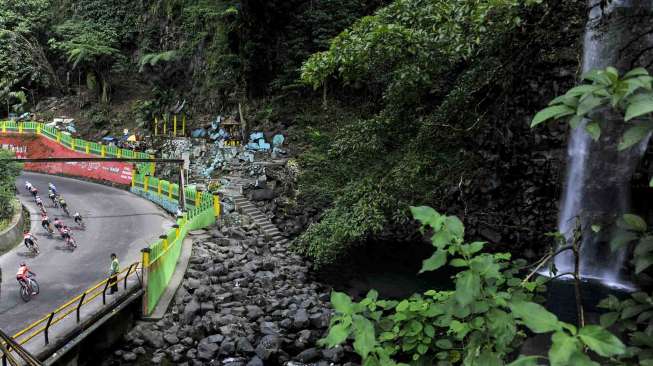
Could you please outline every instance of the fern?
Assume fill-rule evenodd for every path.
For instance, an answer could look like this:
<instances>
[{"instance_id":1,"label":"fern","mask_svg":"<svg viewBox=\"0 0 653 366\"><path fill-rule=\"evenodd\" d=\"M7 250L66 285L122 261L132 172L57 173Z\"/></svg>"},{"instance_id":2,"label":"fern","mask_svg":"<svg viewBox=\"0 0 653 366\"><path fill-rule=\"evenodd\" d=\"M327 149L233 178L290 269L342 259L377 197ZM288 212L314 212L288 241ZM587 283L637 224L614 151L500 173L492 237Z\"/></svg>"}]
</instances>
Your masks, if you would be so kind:
<instances>
[{"instance_id":1,"label":"fern","mask_svg":"<svg viewBox=\"0 0 653 366\"><path fill-rule=\"evenodd\" d=\"M170 50L158 53L154 53L144 54L139 61L139 72L143 71L146 65L153 67L160 63L165 62L170 62L176 60L178 57L178 50Z\"/></svg>"}]
</instances>

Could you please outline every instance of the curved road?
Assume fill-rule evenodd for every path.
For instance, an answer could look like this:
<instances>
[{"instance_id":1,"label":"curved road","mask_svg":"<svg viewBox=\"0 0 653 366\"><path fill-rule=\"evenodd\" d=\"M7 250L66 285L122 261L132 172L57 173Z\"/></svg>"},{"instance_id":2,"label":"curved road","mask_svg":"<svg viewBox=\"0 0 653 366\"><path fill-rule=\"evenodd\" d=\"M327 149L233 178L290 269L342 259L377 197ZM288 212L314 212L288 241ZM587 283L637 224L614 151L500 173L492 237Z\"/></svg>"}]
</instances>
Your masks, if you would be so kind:
<instances>
[{"instance_id":1,"label":"curved road","mask_svg":"<svg viewBox=\"0 0 653 366\"><path fill-rule=\"evenodd\" d=\"M20 201L30 210L32 233L39 238L40 255L34 257L22 243L9 252L0 257L0 265L3 276L0 295L0 328L12 335L101 280L108 276L110 262L110 254L114 252L118 255L121 267L140 260L140 250L155 240L174 223L165 212L153 203L123 190L68 178L25 172L17 180ZM71 228L78 245L75 251L65 249L64 241L57 234L51 240L40 225L40 215L32 197L23 187L26 179L38 188L51 220L59 216ZM25 261L36 275L40 288L40 294L27 303L21 299L15 273L21 261ZM86 229L77 228L72 219L64 216L62 210L53 208L47 194L48 182L53 182L68 204L71 214L78 210L86 224Z\"/></svg>"}]
</instances>

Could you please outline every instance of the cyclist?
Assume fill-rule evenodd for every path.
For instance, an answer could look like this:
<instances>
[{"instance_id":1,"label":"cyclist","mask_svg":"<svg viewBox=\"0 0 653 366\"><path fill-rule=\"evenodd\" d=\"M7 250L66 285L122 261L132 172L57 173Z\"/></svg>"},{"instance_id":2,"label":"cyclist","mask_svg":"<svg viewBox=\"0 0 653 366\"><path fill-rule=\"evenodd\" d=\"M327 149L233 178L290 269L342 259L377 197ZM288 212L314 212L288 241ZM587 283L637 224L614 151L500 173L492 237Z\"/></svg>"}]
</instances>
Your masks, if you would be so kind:
<instances>
[{"instance_id":1,"label":"cyclist","mask_svg":"<svg viewBox=\"0 0 653 366\"><path fill-rule=\"evenodd\" d=\"M32 250L32 247L34 247L36 242L39 240L27 230L25 230L24 233L24 243L28 250Z\"/></svg>"},{"instance_id":2,"label":"cyclist","mask_svg":"<svg viewBox=\"0 0 653 366\"><path fill-rule=\"evenodd\" d=\"M50 224L51 226L50 220L46 213L41 213L41 223L43 228L49 232L53 231L52 230Z\"/></svg>"},{"instance_id":3,"label":"cyclist","mask_svg":"<svg viewBox=\"0 0 653 366\"><path fill-rule=\"evenodd\" d=\"M53 192L56 196L57 194L57 190L55 186L52 182L49 182L48 184L49 190Z\"/></svg>"},{"instance_id":4,"label":"cyclist","mask_svg":"<svg viewBox=\"0 0 653 366\"><path fill-rule=\"evenodd\" d=\"M36 187L32 186L31 186L30 190L31 194L35 197L38 195L38 189Z\"/></svg>"},{"instance_id":5,"label":"cyclist","mask_svg":"<svg viewBox=\"0 0 653 366\"><path fill-rule=\"evenodd\" d=\"M83 221L83 220L79 212L75 212L73 216L76 224L81 226Z\"/></svg>"},{"instance_id":6,"label":"cyclist","mask_svg":"<svg viewBox=\"0 0 653 366\"><path fill-rule=\"evenodd\" d=\"M32 289L31 282L29 279L32 275L35 275L27 266L25 262L21 262L18 270L16 274L17 281L22 285L26 286L31 292L32 295L36 295L36 292Z\"/></svg>"},{"instance_id":7,"label":"cyclist","mask_svg":"<svg viewBox=\"0 0 653 366\"><path fill-rule=\"evenodd\" d=\"M62 221L55 217L53 225L58 231L61 231L61 228L64 226Z\"/></svg>"},{"instance_id":8,"label":"cyclist","mask_svg":"<svg viewBox=\"0 0 653 366\"><path fill-rule=\"evenodd\" d=\"M54 207L57 207L57 197L55 193L51 190L49 190L48 195L52 202Z\"/></svg>"},{"instance_id":9,"label":"cyclist","mask_svg":"<svg viewBox=\"0 0 653 366\"><path fill-rule=\"evenodd\" d=\"M32 185L29 181L26 181L25 183L25 187L27 191L31 192L33 186Z\"/></svg>"},{"instance_id":10,"label":"cyclist","mask_svg":"<svg viewBox=\"0 0 653 366\"><path fill-rule=\"evenodd\" d=\"M43 210L43 203L41 197L38 195L36 195L35 198L36 205L42 210Z\"/></svg>"},{"instance_id":11,"label":"cyclist","mask_svg":"<svg viewBox=\"0 0 653 366\"><path fill-rule=\"evenodd\" d=\"M59 204L60 206L67 215L69 215L67 207L67 203L66 202L62 196L59 196Z\"/></svg>"}]
</instances>

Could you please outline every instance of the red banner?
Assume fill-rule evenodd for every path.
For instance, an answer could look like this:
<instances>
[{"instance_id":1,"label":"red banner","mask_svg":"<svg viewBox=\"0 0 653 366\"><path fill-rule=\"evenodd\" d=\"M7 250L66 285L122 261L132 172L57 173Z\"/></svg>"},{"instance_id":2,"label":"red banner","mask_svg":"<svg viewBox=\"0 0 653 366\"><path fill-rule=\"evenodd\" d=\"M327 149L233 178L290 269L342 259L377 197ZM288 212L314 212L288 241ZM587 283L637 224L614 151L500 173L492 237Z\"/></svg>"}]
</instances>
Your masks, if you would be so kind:
<instances>
[{"instance_id":1,"label":"red banner","mask_svg":"<svg viewBox=\"0 0 653 366\"><path fill-rule=\"evenodd\" d=\"M25 170L33 171L51 174L58 174L88 178L94 180L106 181L126 185L131 185L132 163L114 162L67 162L65 163L25 163ZM74 151L43 136L31 135L5 134L7 135L0 135L0 148L11 150L15 152L18 158L49 158L56 157L60 158L69 157L82 158L87 157L96 157L92 155L80 152Z\"/></svg>"}]
</instances>

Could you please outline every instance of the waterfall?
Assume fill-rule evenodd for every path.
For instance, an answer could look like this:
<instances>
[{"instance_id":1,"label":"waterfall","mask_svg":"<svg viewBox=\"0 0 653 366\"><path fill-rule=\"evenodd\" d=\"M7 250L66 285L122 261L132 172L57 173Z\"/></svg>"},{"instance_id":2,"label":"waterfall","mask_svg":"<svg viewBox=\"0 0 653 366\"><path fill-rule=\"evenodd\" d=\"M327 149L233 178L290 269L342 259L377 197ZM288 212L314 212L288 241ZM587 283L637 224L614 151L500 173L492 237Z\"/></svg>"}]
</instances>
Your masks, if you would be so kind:
<instances>
[{"instance_id":1,"label":"waterfall","mask_svg":"<svg viewBox=\"0 0 653 366\"><path fill-rule=\"evenodd\" d=\"M578 217L584 229L589 228L592 224L613 221L618 216L628 211L630 204L630 179L648 143L649 137L633 148L619 152L616 147L624 130L624 125L621 117L606 109L593 114L590 118L601 123L602 135L598 142L593 142L584 129L585 121L576 129L572 130L567 151L567 174L560 210L558 229L570 242ZM599 6L600 0L589 0L590 10L584 37L582 72L614 66L622 72L626 71L643 56L639 51L653 45L653 36L640 37L634 15L649 14L652 8L652 0L613 0L603 9ZM581 246L580 272L582 278L593 278L613 287L630 287L621 272L625 258L625 252L611 253L609 246L611 232L604 230L597 234L585 229ZM567 250L556 257L555 263L559 273L573 272L573 254Z\"/></svg>"}]
</instances>

